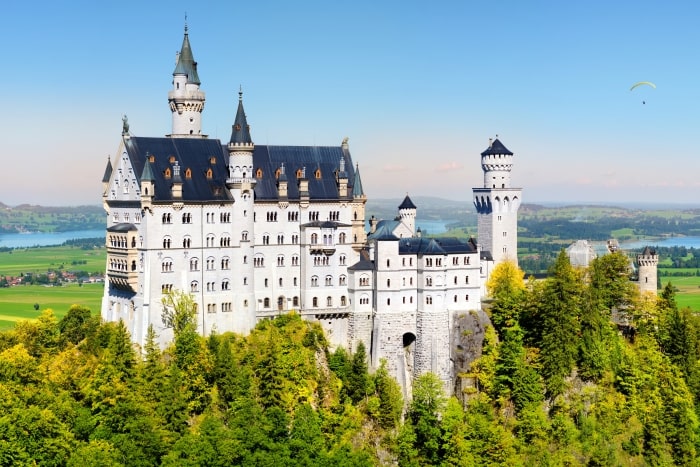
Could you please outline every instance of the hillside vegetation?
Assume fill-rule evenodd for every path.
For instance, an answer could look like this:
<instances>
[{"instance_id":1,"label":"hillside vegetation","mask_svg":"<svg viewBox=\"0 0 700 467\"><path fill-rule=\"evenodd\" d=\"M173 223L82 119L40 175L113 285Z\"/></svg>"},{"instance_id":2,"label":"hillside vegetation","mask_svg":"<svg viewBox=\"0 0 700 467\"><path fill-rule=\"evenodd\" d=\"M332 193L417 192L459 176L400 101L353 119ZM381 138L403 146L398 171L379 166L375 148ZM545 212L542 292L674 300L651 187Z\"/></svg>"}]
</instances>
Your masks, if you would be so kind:
<instances>
[{"instance_id":1,"label":"hillside vegetation","mask_svg":"<svg viewBox=\"0 0 700 467\"><path fill-rule=\"evenodd\" d=\"M106 227L106 221L104 209L100 206L50 207L25 204L11 207L0 202L0 233L37 232L64 232L68 231L102 229Z\"/></svg>"},{"instance_id":2,"label":"hillside vegetation","mask_svg":"<svg viewBox=\"0 0 700 467\"><path fill-rule=\"evenodd\" d=\"M250 335L217 334L204 338L195 331L196 312L190 297L179 292L168 297L162 323L174 330L174 340L163 352L157 348L152 327L144 349L134 349L123 323L102 323L84 307L75 306L59 321L49 309L35 322L19 322L13 330L0 333L0 465L178 465L404 465L513 465L536 466L585 465L697 465L700 334L699 319L676 305L672 287L665 288L660 298L641 297L622 272L628 266L624 255L614 254L599 258L585 271L574 269L561 253L546 280L524 283L522 271L508 262L496 268L488 285L493 299L487 308L494 326L488 326L481 355L459 379L472 382L454 398L445 397L441 382L432 374L421 375L414 383L412 399L403 402L400 389L383 367L370 374L364 347L351 355L343 349L329 349L321 328L292 314L261 322Z\"/></svg>"}]
</instances>

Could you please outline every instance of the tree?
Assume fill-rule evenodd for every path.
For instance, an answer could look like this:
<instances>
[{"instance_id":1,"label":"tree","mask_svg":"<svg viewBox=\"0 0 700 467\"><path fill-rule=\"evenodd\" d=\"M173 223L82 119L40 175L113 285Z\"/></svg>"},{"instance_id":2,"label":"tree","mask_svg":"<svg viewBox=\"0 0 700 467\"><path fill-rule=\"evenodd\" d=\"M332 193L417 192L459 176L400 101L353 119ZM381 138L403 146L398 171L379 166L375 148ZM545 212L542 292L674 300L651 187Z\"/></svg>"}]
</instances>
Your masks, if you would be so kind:
<instances>
[{"instance_id":1,"label":"tree","mask_svg":"<svg viewBox=\"0 0 700 467\"><path fill-rule=\"evenodd\" d=\"M351 370L348 376L348 381L347 392L353 403L357 403L364 399L367 395L368 390L369 376L367 368L367 356L364 343L360 342L355 353L352 357Z\"/></svg>"},{"instance_id":2,"label":"tree","mask_svg":"<svg viewBox=\"0 0 700 467\"><path fill-rule=\"evenodd\" d=\"M434 465L440 462L442 455L441 441L442 437L440 416L444 409L446 401L442 382L434 373L425 373L416 379L413 389L413 398L407 416L410 428L406 428L415 436L414 446L420 461Z\"/></svg>"},{"instance_id":3,"label":"tree","mask_svg":"<svg viewBox=\"0 0 700 467\"><path fill-rule=\"evenodd\" d=\"M79 305L72 305L68 311L58 323L58 327L61 335L61 339L64 343L68 342L76 345L88 336L94 333L99 323L99 319L92 319L90 309Z\"/></svg>"},{"instance_id":4,"label":"tree","mask_svg":"<svg viewBox=\"0 0 700 467\"><path fill-rule=\"evenodd\" d=\"M564 378L570 374L574 367L577 358L580 329L578 320L580 315L582 290L580 276L570 263L566 252L562 249L550 272L543 289L543 299L539 308L539 314L541 331L540 354L541 370L547 386L547 391L550 396L554 396L562 392L564 385Z\"/></svg>"},{"instance_id":5,"label":"tree","mask_svg":"<svg viewBox=\"0 0 700 467\"><path fill-rule=\"evenodd\" d=\"M497 264L492 271L487 282L486 286L489 296L496 299L502 296L506 296L511 295L515 292L525 290L524 276L524 272L518 267L516 263L510 260L506 260Z\"/></svg>"}]
</instances>

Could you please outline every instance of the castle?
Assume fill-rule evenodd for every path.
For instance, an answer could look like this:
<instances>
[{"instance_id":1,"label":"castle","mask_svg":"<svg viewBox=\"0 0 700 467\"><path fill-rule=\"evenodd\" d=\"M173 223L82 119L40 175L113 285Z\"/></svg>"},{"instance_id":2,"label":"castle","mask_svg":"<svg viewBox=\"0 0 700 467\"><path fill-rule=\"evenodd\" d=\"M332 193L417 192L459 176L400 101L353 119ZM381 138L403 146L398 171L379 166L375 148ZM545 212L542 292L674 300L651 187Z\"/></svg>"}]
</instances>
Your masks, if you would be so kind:
<instances>
[{"instance_id":1,"label":"castle","mask_svg":"<svg viewBox=\"0 0 700 467\"><path fill-rule=\"evenodd\" d=\"M257 322L292 310L322 325L332 345L355 351L362 341L375 368L385 358L392 374L408 389L414 377L431 370L449 386L453 376L450 335L457 315L480 309L486 278L495 264L506 259L517 260L517 216L522 190L509 186L513 154L496 138L480 156L485 186L472 189L478 216L478 241L449 238L423 238L415 227L417 208L407 195L393 220L365 219L366 198L357 164L352 161L347 138L338 146L265 146L254 144L240 92L230 138L225 144L202 133L202 117L205 101L186 26L168 100L172 118L172 132L165 137L143 137L132 135L125 117L116 159L108 161L103 180L103 204L109 220L106 232L107 266L101 317L108 321L123 320L136 344L143 346L149 325L154 327L163 346L172 339L172 331L162 326L163 295L176 289L192 295L197 307L197 327L202 334L231 331L247 334Z\"/></svg>"}]
</instances>

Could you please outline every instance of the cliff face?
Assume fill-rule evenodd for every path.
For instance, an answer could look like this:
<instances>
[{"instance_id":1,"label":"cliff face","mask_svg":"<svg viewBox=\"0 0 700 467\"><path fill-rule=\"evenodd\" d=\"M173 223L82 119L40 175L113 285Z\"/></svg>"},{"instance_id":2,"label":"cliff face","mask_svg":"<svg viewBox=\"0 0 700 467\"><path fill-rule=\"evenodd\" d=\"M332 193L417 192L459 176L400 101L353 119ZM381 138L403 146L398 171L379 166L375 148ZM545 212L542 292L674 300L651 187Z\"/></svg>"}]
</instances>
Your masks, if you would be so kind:
<instances>
[{"instance_id":1,"label":"cliff face","mask_svg":"<svg viewBox=\"0 0 700 467\"><path fill-rule=\"evenodd\" d=\"M474 381L465 375L469 373L472 362L481 356L485 331L487 326L491 325L488 315L482 310L473 310L468 313L460 314L454 317L452 341L452 355L455 379L454 393L458 398L463 399L464 390L474 386Z\"/></svg>"}]
</instances>

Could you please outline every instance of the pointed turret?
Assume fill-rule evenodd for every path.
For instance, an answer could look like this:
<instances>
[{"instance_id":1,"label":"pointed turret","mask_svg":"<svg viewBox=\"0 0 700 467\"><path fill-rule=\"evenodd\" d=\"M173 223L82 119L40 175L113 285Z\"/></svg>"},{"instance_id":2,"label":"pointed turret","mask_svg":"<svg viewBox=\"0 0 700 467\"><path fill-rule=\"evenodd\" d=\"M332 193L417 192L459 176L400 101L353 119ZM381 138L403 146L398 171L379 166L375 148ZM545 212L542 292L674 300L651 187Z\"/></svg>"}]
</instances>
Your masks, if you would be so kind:
<instances>
[{"instance_id":1,"label":"pointed turret","mask_svg":"<svg viewBox=\"0 0 700 467\"><path fill-rule=\"evenodd\" d=\"M173 88L167 96L172 114L172 133L168 136L183 138L201 138L206 137L201 130L201 116L204 107L205 95L200 89L200 80L197 70L197 63L194 59L189 39L187 24L185 30L181 50L177 56L175 69L173 73Z\"/></svg>"},{"instance_id":2,"label":"pointed turret","mask_svg":"<svg viewBox=\"0 0 700 467\"><path fill-rule=\"evenodd\" d=\"M399 212L399 217L401 221L405 224L412 233L412 235L416 235L415 229L415 225L417 210L417 208L410 198L407 194L403 201L398 208Z\"/></svg>"},{"instance_id":3,"label":"pointed turret","mask_svg":"<svg viewBox=\"0 0 700 467\"><path fill-rule=\"evenodd\" d=\"M249 127L243 106L242 99L242 90L239 90L239 99L237 111L234 123L232 126L232 132L229 144L244 145L253 143L250 135L250 127Z\"/></svg>"},{"instance_id":4,"label":"pointed turret","mask_svg":"<svg viewBox=\"0 0 700 467\"><path fill-rule=\"evenodd\" d=\"M108 195L110 181L113 170L110 157L108 155L107 165L103 177L102 181L103 191L103 199L106 199Z\"/></svg>"},{"instance_id":5,"label":"pointed turret","mask_svg":"<svg viewBox=\"0 0 700 467\"><path fill-rule=\"evenodd\" d=\"M140 178L141 194L142 209L149 209L155 193L155 183L154 185L155 178L153 173L149 154L147 152L143 170Z\"/></svg>"},{"instance_id":6,"label":"pointed turret","mask_svg":"<svg viewBox=\"0 0 700 467\"><path fill-rule=\"evenodd\" d=\"M110 157L108 156L106 169L105 170L102 181L104 183L109 183L113 169Z\"/></svg>"},{"instance_id":7,"label":"pointed turret","mask_svg":"<svg viewBox=\"0 0 700 467\"><path fill-rule=\"evenodd\" d=\"M253 176L253 153L255 147L250 134L250 130L245 113L242 101L242 90L239 90L239 94L238 105L230 139L227 147L229 154L229 176L227 180L227 184L231 189L235 186L245 191L250 189L255 184L256 180Z\"/></svg>"},{"instance_id":8,"label":"pointed turret","mask_svg":"<svg viewBox=\"0 0 700 467\"><path fill-rule=\"evenodd\" d=\"M177 63L172 76L183 75L187 77L187 83L199 85L201 84L197 71L197 63L194 59L188 36L188 28L186 24L183 41L180 53L178 55Z\"/></svg>"},{"instance_id":9,"label":"pointed turret","mask_svg":"<svg viewBox=\"0 0 700 467\"><path fill-rule=\"evenodd\" d=\"M355 174L353 186L353 198L361 198L365 196L362 185L359 168L359 164L356 164Z\"/></svg>"},{"instance_id":10,"label":"pointed turret","mask_svg":"<svg viewBox=\"0 0 700 467\"><path fill-rule=\"evenodd\" d=\"M354 175L352 190L352 202L353 216L352 223L353 249L360 251L364 248L367 238L367 234L365 230L365 206L367 199L363 190L359 169L359 165L356 164Z\"/></svg>"}]
</instances>

